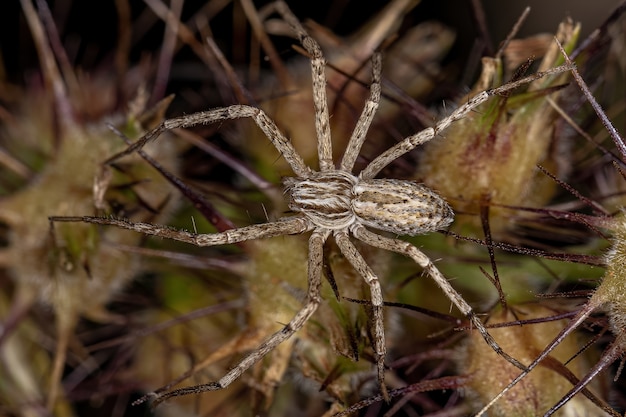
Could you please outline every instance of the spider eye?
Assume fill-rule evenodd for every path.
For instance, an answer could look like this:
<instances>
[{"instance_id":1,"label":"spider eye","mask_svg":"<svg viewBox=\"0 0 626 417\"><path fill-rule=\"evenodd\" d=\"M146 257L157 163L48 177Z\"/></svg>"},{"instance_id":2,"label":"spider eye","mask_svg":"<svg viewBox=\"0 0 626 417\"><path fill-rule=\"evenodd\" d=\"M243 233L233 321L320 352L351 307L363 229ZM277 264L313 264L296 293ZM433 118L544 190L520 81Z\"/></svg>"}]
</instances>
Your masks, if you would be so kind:
<instances>
[{"instance_id":1,"label":"spider eye","mask_svg":"<svg viewBox=\"0 0 626 417\"><path fill-rule=\"evenodd\" d=\"M364 225L377 229L391 232L400 235L419 235L446 228L454 220L454 214L450 206L437 193L425 186L412 181L388 179L363 180L353 188L355 196L351 203L353 211Z\"/></svg>"}]
</instances>

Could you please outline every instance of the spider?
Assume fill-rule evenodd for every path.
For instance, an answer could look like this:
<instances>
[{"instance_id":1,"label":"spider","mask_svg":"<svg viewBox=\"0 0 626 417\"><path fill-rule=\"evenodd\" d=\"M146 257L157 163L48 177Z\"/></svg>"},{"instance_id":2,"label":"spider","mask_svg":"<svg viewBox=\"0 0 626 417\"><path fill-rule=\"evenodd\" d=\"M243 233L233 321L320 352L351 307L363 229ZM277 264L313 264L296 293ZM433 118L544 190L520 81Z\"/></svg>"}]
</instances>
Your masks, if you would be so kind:
<instances>
[{"instance_id":1,"label":"spider","mask_svg":"<svg viewBox=\"0 0 626 417\"><path fill-rule=\"evenodd\" d=\"M326 96L325 60L319 44L309 35L283 0L273 3L274 10L291 26L300 42L311 58L312 82L319 164L319 172L308 167L288 139L261 109L246 105L233 105L166 120L123 151L104 161L109 164L140 149L165 131L234 119L251 118L269 139L296 174L283 180L284 192L289 208L294 214L272 222L257 224L212 234L198 234L157 225L103 217L50 217L51 221L75 221L115 226L149 235L166 238L201 246L223 245L284 235L292 235L310 232L308 259L308 289L304 305L282 329L272 335L217 381L158 394L149 394L138 402L153 396L155 405L170 397L224 389L277 346L300 330L317 309L321 301L320 290L323 265L323 247L326 240L332 235L342 253L369 286L371 295L373 346L381 392L388 399L384 381L386 349L383 316L383 297L379 280L352 242L350 236L372 246L405 255L414 261L432 278L451 301L481 334L485 340L497 353L522 370L526 369L520 362L503 351L468 304L422 251L408 242L374 233L372 229L399 235L415 236L443 229L452 223L454 214L450 206L434 191L414 181L375 178L383 168L406 153L438 136L448 127L494 95L503 95L512 89L546 75L567 71L570 67L566 65L532 75L476 95L434 126L407 137L375 158L357 175L351 173L381 98L382 55L376 51L371 58L372 78L369 95L338 167L333 162L328 104Z\"/></svg>"}]
</instances>

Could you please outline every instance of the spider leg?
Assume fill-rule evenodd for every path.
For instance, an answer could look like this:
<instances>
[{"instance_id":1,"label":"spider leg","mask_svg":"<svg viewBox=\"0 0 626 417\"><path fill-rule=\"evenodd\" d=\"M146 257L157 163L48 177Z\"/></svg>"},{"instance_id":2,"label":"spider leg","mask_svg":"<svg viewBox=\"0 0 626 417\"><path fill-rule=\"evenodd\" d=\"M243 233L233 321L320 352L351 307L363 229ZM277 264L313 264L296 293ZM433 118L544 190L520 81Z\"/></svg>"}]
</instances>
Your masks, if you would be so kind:
<instances>
[{"instance_id":1,"label":"spider leg","mask_svg":"<svg viewBox=\"0 0 626 417\"><path fill-rule=\"evenodd\" d=\"M348 260L359 274L364 278L370 289L373 315L374 337L375 338L374 345L377 363L378 379L383 397L388 401L389 397L384 380L385 370L384 361L386 354L386 349L383 314L383 298L380 283L378 278L368 265L353 243L350 241L348 233L344 231L339 231L334 234L336 242L342 253Z\"/></svg>"},{"instance_id":2,"label":"spider leg","mask_svg":"<svg viewBox=\"0 0 626 417\"><path fill-rule=\"evenodd\" d=\"M416 147L429 141L439 135L452 124L462 119L470 112L486 101L492 96L497 95L504 95L509 91L548 75L564 72L570 70L573 66L566 64L542 72L538 72L534 74L489 90L484 91L476 95L460 106L448 116L436 123L434 127L428 128L406 138L378 156L359 174L360 179L373 179L382 169L395 160Z\"/></svg>"},{"instance_id":3,"label":"spider leg","mask_svg":"<svg viewBox=\"0 0 626 417\"><path fill-rule=\"evenodd\" d=\"M585 321L596 308L598 306L587 303L579 312L568 324L553 340L529 366L504 388L474 416L477 417L481 416L490 408L511 389L527 375L544 359L572 332Z\"/></svg>"},{"instance_id":4,"label":"spider leg","mask_svg":"<svg viewBox=\"0 0 626 417\"><path fill-rule=\"evenodd\" d=\"M483 324L476 315L471 307L453 287L427 256L414 246L407 242L401 240L389 238L379 235L368 230L364 226L356 224L352 229L353 235L358 239L372 246L388 250L402 254L412 259L426 271L429 276L433 279L446 295L456 306L471 322L479 331L489 346L497 353L515 366L525 371L527 368L517 360L505 352L487 331Z\"/></svg>"},{"instance_id":5,"label":"spider leg","mask_svg":"<svg viewBox=\"0 0 626 417\"><path fill-rule=\"evenodd\" d=\"M55 222L81 222L114 226L144 234L175 240L199 246L211 246L238 243L254 239L260 239L283 235L299 234L311 229L308 221L301 216L286 217L274 222L269 223L257 224L212 234L198 234L176 229L166 226L140 222L132 222L127 220L92 216L68 217L50 216L51 225Z\"/></svg>"},{"instance_id":6,"label":"spider leg","mask_svg":"<svg viewBox=\"0 0 626 417\"><path fill-rule=\"evenodd\" d=\"M164 132L172 129L193 127L199 125L204 125L223 121L244 118L250 118L255 122L285 159L298 177L306 178L310 176L311 172L293 146L276 125L261 109L245 105L233 105L228 107L214 109L182 116L166 120L135 142L125 150L114 155L106 160L104 164L110 164L124 156L131 154L141 149L150 142L156 139Z\"/></svg>"},{"instance_id":7,"label":"spider leg","mask_svg":"<svg viewBox=\"0 0 626 417\"><path fill-rule=\"evenodd\" d=\"M340 169L347 172L351 172L361 149L372 121L379 106L381 90L382 57L380 52L375 52L372 56L371 60L372 70L372 81L370 87L370 95L365 105L354 129L341 162Z\"/></svg>"},{"instance_id":8,"label":"spider leg","mask_svg":"<svg viewBox=\"0 0 626 417\"><path fill-rule=\"evenodd\" d=\"M308 273L308 290L305 304L287 325L271 336L254 351L247 356L218 381L171 391L161 394L151 395L154 399L152 407L169 398L184 395L197 394L207 391L214 391L226 388L247 370L284 341L301 329L318 308L321 300L320 291L323 262L323 245L331 232L315 230L309 238Z\"/></svg>"},{"instance_id":9,"label":"spider leg","mask_svg":"<svg viewBox=\"0 0 626 417\"><path fill-rule=\"evenodd\" d=\"M334 164L332 158L332 148L330 126L330 121L326 89L326 77L325 73L326 65L322 50L317 41L310 36L284 1L275 1L274 8L293 29L302 45L311 57L312 85L313 98L315 110L315 120L316 132L318 140L318 152L320 171L328 171L334 169Z\"/></svg>"}]
</instances>

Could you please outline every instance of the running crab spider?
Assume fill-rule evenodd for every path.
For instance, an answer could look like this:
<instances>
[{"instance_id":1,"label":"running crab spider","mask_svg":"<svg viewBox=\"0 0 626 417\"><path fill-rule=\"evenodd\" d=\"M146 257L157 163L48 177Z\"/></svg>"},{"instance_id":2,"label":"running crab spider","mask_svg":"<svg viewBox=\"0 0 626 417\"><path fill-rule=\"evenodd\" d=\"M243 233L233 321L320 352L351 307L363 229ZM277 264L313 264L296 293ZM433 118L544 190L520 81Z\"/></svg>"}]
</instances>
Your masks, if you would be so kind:
<instances>
[{"instance_id":1,"label":"running crab spider","mask_svg":"<svg viewBox=\"0 0 626 417\"><path fill-rule=\"evenodd\" d=\"M408 242L374 233L370 228L398 235L420 235L445 228L453 221L454 213L448 204L432 190L413 181L374 178L384 167L416 147L433 139L454 122L461 119L491 96L504 94L510 90L546 75L567 71L569 66L557 67L478 94L435 125L406 138L374 159L357 175L351 173L380 101L382 62L381 54L377 52L372 55L372 79L369 96L338 167L333 163L328 105L326 95L325 61L320 46L305 30L283 1L276 1L273 8L292 28L311 59L315 124L318 143L319 172L308 167L287 138L261 109L245 105L234 105L167 120L145 135L126 150L108 159L104 164L109 164L140 149L165 131L234 119L252 118L288 163L296 176L284 179L283 184L288 206L295 214L272 222L248 226L213 234L197 234L156 225L102 217L50 217L51 221L83 222L115 226L142 233L202 246L231 244L256 239L310 232L308 260L308 290L304 305L284 328L272 335L216 382L179 389L160 394L150 394L139 402L153 396L155 405L169 397L219 390L227 387L254 364L300 329L314 313L321 301L320 293L324 242L332 235L343 254L367 283L371 292L374 344L378 379L383 395L388 398L384 382L386 348L383 324L383 297L379 280L351 241L350 235L366 244L405 255L421 266L496 352L523 371L526 367L502 350L488 332L471 307L449 283L425 254Z\"/></svg>"}]
</instances>

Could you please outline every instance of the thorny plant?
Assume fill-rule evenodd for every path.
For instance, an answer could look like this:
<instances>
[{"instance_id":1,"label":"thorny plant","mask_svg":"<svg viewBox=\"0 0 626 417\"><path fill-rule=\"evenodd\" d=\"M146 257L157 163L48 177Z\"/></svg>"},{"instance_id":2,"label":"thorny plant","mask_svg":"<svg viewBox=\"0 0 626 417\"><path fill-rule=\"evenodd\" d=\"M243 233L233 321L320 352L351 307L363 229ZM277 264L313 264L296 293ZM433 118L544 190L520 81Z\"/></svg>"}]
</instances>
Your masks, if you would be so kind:
<instances>
[{"instance_id":1,"label":"thorny plant","mask_svg":"<svg viewBox=\"0 0 626 417\"><path fill-rule=\"evenodd\" d=\"M605 257L607 269L602 281L589 299L571 320L559 333L522 372L507 385L474 416L479 417L485 413L527 376L532 370L541 365L558 346L564 342L565 338L584 323L594 311L602 309L606 311L609 319L609 326L615 335L615 339L605 351L600 359L592 369L578 381L574 383L574 387L546 412L543 417L551 416L581 392L587 395L586 386L601 372L614 362L621 358L622 362L615 378L617 380L623 367L625 345L624 299L626 295L626 283L623 277L625 256L624 243L624 213L622 208L622 212L611 217L605 215L600 217L586 216L580 218L580 222L589 226L607 229L613 233L613 245ZM626 157L624 140L595 99L588 86L576 68L572 63L571 59L559 44L566 63L572 66L571 71L576 82L594 110L621 153L621 160L615 156L615 166L618 167L617 161L623 162L624 157ZM609 408L604 410L613 415L619 415L616 411ZM618 168L623 177L623 170Z\"/></svg>"},{"instance_id":2,"label":"thorny plant","mask_svg":"<svg viewBox=\"0 0 626 417\"><path fill-rule=\"evenodd\" d=\"M84 317L99 323L125 323L126 319L106 307L133 277L141 266L135 255L118 251L114 245L136 245L142 238L136 234L113 228L101 233L91 225L56 228L56 235L51 235L46 213L60 215L78 215L94 209L93 178L98 175L102 156L119 152L127 146L105 126L105 121L114 124L129 135L151 128L161 121L169 100L162 100L156 105L149 104L149 95L124 66L117 77L83 77L71 66L47 3L43 1L22 0L19 4L38 56L39 68L24 88L12 85L4 76L0 78L0 177L0 223L3 229L0 247L0 389L0 415L26 415L61 414L68 409L70 399L60 393L68 388L61 383L67 365L76 352L81 357L81 370L94 369L94 361L76 342L80 319ZM169 187L162 177L135 157L125 160L124 170L108 171L107 187L98 197L100 207L108 212L132 213L136 220L165 222L176 202L163 197ZM171 172L178 172L174 142L163 141L148 152ZM39 305L44 306L45 316L55 318L41 327L35 325ZM42 336L54 332L54 342L43 342L39 336L33 337L31 331L37 331ZM118 93L118 83L125 79L126 88ZM135 74L147 74L144 70L134 67ZM46 357L49 350L55 351L51 358ZM25 355L12 356L15 351Z\"/></svg>"},{"instance_id":3,"label":"thorny plant","mask_svg":"<svg viewBox=\"0 0 626 417\"><path fill-rule=\"evenodd\" d=\"M465 299L458 293L424 253L408 242L374 233L369 228L400 235L416 236L445 228L453 221L454 213L445 201L432 190L413 181L375 178L383 168L413 149L441 135L444 130L493 96L506 95L512 90L542 77L571 70L571 64L559 66L477 94L433 126L407 137L375 158L356 176L352 171L380 102L382 58L378 51L371 58L372 76L369 96L338 167L333 162L328 105L326 95L325 59L319 45L305 30L283 1L277 1L272 7L292 28L311 59L313 94L319 163L319 172L308 167L289 140L261 109L245 105L234 105L166 120L125 150L109 158L104 164L109 165L123 157L137 152L164 132L169 130L250 117L265 134L287 162L296 176L283 179L284 192L289 208L296 214L274 221L211 234L198 234L153 224L101 217L50 217L50 222L82 222L115 226L149 235L166 238L201 246L232 244L244 241L310 232L308 260L308 290L304 305L284 328L272 335L217 381L158 394L152 392L134 403L140 403L152 397L154 406L170 397L219 390L227 387L253 365L303 327L321 303L320 290L323 265L323 243L332 235L342 253L367 283L371 292L371 307L378 380L384 397L388 398L384 380L386 347L383 320L383 296L379 280L350 239L350 235L369 245L405 255L421 266L451 301L481 334L491 349L525 372L525 366L502 350Z\"/></svg>"}]
</instances>

